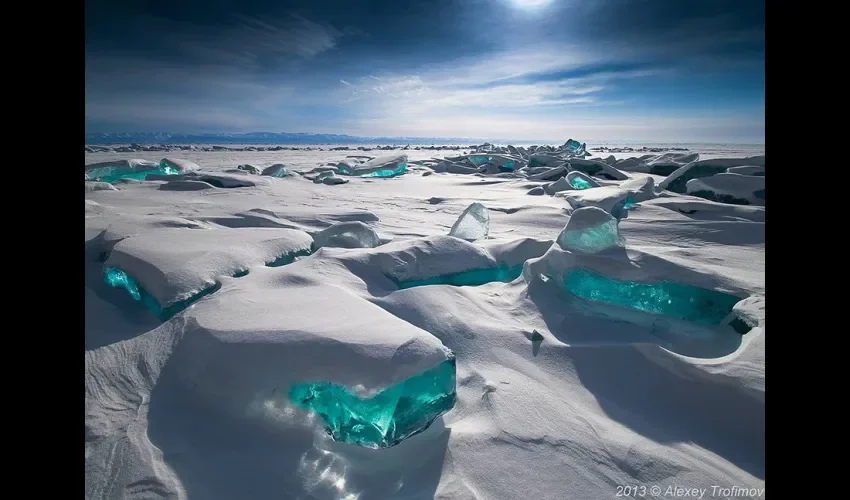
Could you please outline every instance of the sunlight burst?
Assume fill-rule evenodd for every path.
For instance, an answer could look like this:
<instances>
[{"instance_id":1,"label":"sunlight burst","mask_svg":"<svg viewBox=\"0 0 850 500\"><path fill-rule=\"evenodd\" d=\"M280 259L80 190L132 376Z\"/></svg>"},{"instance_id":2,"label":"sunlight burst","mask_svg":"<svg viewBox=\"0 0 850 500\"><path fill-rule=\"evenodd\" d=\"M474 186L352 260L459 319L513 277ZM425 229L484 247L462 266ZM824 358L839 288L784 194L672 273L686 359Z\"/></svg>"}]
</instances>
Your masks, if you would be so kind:
<instances>
[{"instance_id":1,"label":"sunlight burst","mask_svg":"<svg viewBox=\"0 0 850 500\"><path fill-rule=\"evenodd\" d=\"M541 8L546 6L552 2L552 0L510 0L511 3L515 8L531 10Z\"/></svg>"}]
</instances>

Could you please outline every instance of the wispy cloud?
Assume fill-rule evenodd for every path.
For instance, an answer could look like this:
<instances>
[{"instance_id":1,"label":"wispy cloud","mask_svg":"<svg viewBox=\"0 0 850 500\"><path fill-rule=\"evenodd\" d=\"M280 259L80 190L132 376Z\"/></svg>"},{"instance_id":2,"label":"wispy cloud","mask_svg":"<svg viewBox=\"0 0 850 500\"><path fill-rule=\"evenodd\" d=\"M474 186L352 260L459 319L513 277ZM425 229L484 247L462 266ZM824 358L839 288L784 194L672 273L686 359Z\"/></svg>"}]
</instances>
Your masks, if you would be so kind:
<instances>
[{"instance_id":1,"label":"wispy cloud","mask_svg":"<svg viewBox=\"0 0 850 500\"><path fill-rule=\"evenodd\" d=\"M224 39L229 43L236 39L244 49L277 54L294 55L308 59L335 47L337 40L343 33L331 25L316 23L295 14L291 14L274 23L267 22L252 17L237 15L241 22L236 26L231 34Z\"/></svg>"},{"instance_id":2,"label":"wispy cloud","mask_svg":"<svg viewBox=\"0 0 850 500\"><path fill-rule=\"evenodd\" d=\"M564 106L578 106L623 104L620 100L602 98L606 88L620 80L657 76L667 71L662 69L618 70L605 69L579 71L580 76L569 76L570 72L604 61L586 52L581 56L566 54L552 47L534 47L523 51L514 51L495 53L467 65L462 61L454 61L436 67L426 68L415 74L394 74L370 75L354 80L340 91L338 97L342 105L359 105L375 115L382 113L417 115L459 109L492 110L516 110Z\"/></svg>"},{"instance_id":3,"label":"wispy cloud","mask_svg":"<svg viewBox=\"0 0 850 500\"><path fill-rule=\"evenodd\" d=\"M255 17L238 14L230 15L234 22L229 23L223 28L216 26L183 22L161 17L148 17L143 24L146 30L154 30L159 33L159 41L167 45L170 53L161 54L159 59L181 60L190 64L213 64L255 70L258 64L271 59L307 60L334 49L339 41L346 33L329 24L319 23L291 13L281 16L270 16L261 20Z\"/></svg>"}]
</instances>

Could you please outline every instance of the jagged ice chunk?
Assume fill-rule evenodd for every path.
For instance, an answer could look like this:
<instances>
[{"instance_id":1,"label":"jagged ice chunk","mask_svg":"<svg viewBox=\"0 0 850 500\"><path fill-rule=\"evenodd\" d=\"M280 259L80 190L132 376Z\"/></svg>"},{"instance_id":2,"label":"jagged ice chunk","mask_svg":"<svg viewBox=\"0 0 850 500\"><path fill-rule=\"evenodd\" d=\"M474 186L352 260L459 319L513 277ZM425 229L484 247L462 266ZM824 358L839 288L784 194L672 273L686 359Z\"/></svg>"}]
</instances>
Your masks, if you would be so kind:
<instances>
[{"instance_id":1,"label":"jagged ice chunk","mask_svg":"<svg viewBox=\"0 0 850 500\"><path fill-rule=\"evenodd\" d=\"M573 212L568 222L557 238L557 243L562 249L591 254L598 253L610 249L624 246L624 239L620 233L617 219L600 208L591 206L578 209Z\"/></svg>"},{"instance_id":2,"label":"jagged ice chunk","mask_svg":"<svg viewBox=\"0 0 850 500\"><path fill-rule=\"evenodd\" d=\"M469 241L473 241L487 237L489 233L490 219L488 209L480 203L476 202L467 207L451 228L449 235Z\"/></svg>"},{"instance_id":3,"label":"jagged ice chunk","mask_svg":"<svg viewBox=\"0 0 850 500\"><path fill-rule=\"evenodd\" d=\"M427 429L435 419L452 408L456 401L456 359L452 356L432 368L385 389L369 397L361 397L343 386L326 382L295 384L289 389L289 399L297 406L316 413L324 420L326 429L334 440L370 448L387 448Z\"/></svg>"},{"instance_id":4,"label":"jagged ice chunk","mask_svg":"<svg viewBox=\"0 0 850 500\"><path fill-rule=\"evenodd\" d=\"M733 306L743 298L722 292L672 282L648 283L616 280L586 269L577 268L568 270L564 277L564 285L569 292L581 298L653 313L667 315L689 321L711 325L718 325L732 312Z\"/></svg>"}]
</instances>

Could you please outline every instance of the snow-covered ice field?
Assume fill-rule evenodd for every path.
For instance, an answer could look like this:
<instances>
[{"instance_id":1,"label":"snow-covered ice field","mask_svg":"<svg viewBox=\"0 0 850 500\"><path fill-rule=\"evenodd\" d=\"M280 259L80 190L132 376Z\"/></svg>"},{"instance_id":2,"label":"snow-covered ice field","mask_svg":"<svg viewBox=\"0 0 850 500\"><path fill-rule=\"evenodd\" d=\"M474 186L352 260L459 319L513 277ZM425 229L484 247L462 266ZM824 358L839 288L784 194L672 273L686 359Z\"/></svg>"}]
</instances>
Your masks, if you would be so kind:
<instances>
[{"instance_id":1,"label":"snow-covered ice field","mask_svg":"<svg viewBox=\"0 0 850 500\"><path fill-rule=\"evenodd\" d=\"M601 499L630 496L673 498L685 488L704 498L764 498L765 262L764 149L726 146L653 154L601 153L564 164L552 150L530 167L528 151L483 154L485 164L427 160L462 156L463 151L320 151L87 153L86 164L137 159L159 163L165 157L181 175L86 184L86 498L293 499ZM293 385L328 382L362 393L386 388L454 360L453 405L425 428L392 446L373 449L331 437L321 416L293 403ZM334 175L340 185L315 177L350 155L389 156L407 155L407 171L392 178ZM288 177L228 171L249 163L261 170L285 163ZM473 202L482 205L479 220L457 220Z\"/></svg>"}]
</instances>

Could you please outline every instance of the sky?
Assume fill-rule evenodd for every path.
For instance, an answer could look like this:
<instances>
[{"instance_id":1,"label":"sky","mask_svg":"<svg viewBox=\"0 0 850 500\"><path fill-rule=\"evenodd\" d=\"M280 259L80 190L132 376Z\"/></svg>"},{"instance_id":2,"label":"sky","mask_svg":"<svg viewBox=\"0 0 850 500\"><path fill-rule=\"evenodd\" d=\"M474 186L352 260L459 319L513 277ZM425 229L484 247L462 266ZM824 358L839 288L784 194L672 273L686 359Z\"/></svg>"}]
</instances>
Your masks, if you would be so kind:
<instances>
[{"instance_id":1,"label":"sky","mask_svg":"<svg viewBox=\"0 0 850 500\"><path fill-rule=\"evenodd\" d=\"M345 134L369 137L438 137L564 141L568 138L665 142L764 143L764 0L175 0L86 0L86 132L293 132Z\"/></svg>"}]
</instances>

